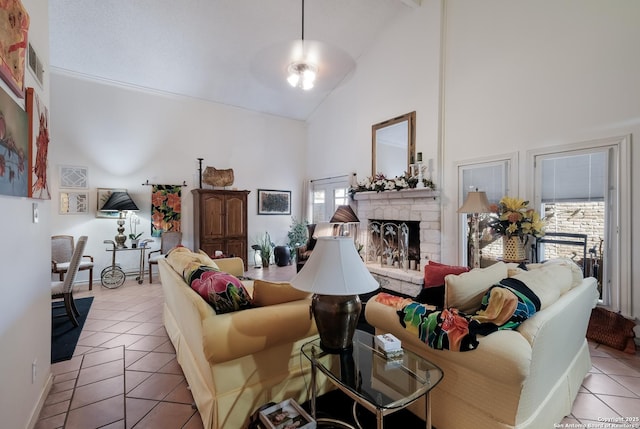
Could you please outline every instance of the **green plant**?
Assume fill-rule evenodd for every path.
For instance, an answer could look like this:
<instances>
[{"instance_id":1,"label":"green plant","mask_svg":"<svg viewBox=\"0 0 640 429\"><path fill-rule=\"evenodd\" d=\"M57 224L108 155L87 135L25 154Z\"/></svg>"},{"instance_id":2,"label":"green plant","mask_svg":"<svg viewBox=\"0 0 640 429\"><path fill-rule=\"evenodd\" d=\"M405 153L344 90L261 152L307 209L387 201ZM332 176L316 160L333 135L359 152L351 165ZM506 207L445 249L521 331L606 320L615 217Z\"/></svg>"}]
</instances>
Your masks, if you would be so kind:
<instances>
[{"instance_id":1,"label":"green plant","mask_svg":"<svg viewBox=\"0 0 640 429\"><path fill-rule=\"evenodd\" d=\"M263 266L266 267L269 265L270 261L275 245L271 240L271 238L268 232L265 232L264 235L260 236L256 238L256 244L257 248L260 252L261 257Z\"/></svg>"},{"instance_id":2,"label":"green plant","mask_svg":"<svg viewBox=\"0 0 640 429\"><path fill-rule=\"evenodd\" d=\"M290 249L292 258L296 256L296 248L306 243L308 239L308 223L306 220L302 221L298 221L293 215L292 218L292 223L289 231L287 235L288 237L288 245Z\"/></svg>"}]
</instances>

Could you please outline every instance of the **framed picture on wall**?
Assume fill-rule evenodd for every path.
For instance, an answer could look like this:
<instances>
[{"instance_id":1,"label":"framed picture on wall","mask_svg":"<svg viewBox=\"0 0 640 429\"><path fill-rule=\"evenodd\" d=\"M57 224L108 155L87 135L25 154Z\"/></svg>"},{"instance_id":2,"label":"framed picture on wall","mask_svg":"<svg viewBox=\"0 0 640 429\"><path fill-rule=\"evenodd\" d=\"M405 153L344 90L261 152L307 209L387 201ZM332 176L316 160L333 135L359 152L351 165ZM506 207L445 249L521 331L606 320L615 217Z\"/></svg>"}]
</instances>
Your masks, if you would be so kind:
<instances>
[{"instance_id":1,"label":"framed picture on wall","mask_svg":"<svg viewBox=\"0 0 640 429\"><path fill-rule=\"evenodd\" d=\"M96 218L119 218L119 212L114 212L100 211L109 198L113 192L127 192L127 189L121 188L97 188L97 207Z\"/></svg>"},{"instance_id":2,"label":"framed picture on wall","mask_svg":"<svg viewBox=\"0 0 640 429\"><path fill-rule=\"evenodd\" d=\"M73 166L61 165L59 168L59 173L60 187L62 188L89 189L88 178L88 168L83 166Z\"/></svg>"},{"instance_id":3,"label":"framed picture on wall","mask_svg":"<svg viewBox=\"0 0 640 429\"><path fill-rule=\"evenodd\" d=\"M24 98L25 94L24 81L26 62L26 56L29 22L29 15L20 0L8 0L0 2L0 15L3 21L2 30L0 33L0 46L2 46L2 50L0 50L0 77L12 90L19 98Z\"/></svg>"},{"instance_id":4,"label":"framed picture on wall","mask_svg":"<svg viewBox=\"0 0 640 429\"><path fill-rule=\"evenodd\" d=\"M4 90L0 88L0 129L2 133L0 140L0 194L5 195L23 197L29 196L28 191L30 173L29 168L29 151L28 120L26 111Z\"/></svg>"},{"instance_id":5,"label":"framed picture on wall","mask_svg":"<svg viewBox=\"0 0 640 429\"><path fill-rule=\"evenodd\" d=\"M89 198L88 192L60 191L59 210L59 214L88 214Z\"/></svg>"},{"instance_id":6,"label":"framed picture on wall","mask_svg":"<svg viewBox=\"0 0 640 429\"><path fill-rule=\"evenodd\" d=\"M258 189L258 215L291 215L291 191L281 190L274 190Z\"/></svg>"},{"instance_id":7,"label":"framed picture on wall","mask_svg":"<svg viewBox=\"0 0 640 429\"><path fill-rule=\"evenodd\" d=\"M41 100L34 88L27 88L27 98L25 103L28 120L29 154L29 173L28 196L37 199L51 199L48 179L49 175L48 156L48 149L50 140L48 126L49 121L48 108Z\"/></svg>"}]
</instances>

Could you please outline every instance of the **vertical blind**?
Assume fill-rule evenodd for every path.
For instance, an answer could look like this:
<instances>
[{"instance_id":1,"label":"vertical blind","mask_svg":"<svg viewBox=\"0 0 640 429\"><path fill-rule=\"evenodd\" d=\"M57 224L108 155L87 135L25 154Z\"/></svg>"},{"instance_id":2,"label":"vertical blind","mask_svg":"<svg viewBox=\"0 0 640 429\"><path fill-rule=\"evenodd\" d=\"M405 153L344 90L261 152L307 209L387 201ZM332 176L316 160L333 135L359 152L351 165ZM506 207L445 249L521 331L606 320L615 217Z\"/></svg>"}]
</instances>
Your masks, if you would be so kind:
<instances>
[{"instance_id":1,"label":"vertical blind","mask_svg":"<svg viewBox=\"0 0 640 429\"><path fill-rule=\"evenodd\" d=\"M599 152L579 155L546 157L541 160L542 182L542 193L541 198L543 203L579 201L603 201L605 193L606 161L606 152Z\"/></svg>"},{"instance_id":2,"label":"vertical blind","mask_svg":"<svg viewBox=\"0 0 640 429\"><path fill-rule=\"evenodd\" d=\"M462 167L462 181L463 201L465 201L469 191L477 190L486 192L488 201L497 204L502 197L506 195L507 185L508 161L499 161L501 162L482 164L476 164L472 166L466 166Z\"/></svg>"}]
</instances>

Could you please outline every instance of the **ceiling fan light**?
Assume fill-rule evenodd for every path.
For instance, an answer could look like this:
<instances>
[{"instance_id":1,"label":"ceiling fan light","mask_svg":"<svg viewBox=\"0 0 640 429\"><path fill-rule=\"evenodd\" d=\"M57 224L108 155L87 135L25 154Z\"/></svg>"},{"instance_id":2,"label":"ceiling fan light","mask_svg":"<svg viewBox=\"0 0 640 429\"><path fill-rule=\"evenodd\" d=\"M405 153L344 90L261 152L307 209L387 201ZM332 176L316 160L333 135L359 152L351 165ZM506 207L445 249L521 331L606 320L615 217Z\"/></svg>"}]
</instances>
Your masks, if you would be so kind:
<instances>
[{"instance_id":1,"label":"ceiling fan light","mask_svg":"<svg viewBox=\"0 0 640 429\"><path fill-rule=\"evenodd\" d=\"M304 79L304 77L301 84L301 88L304 90L309 90L313 88L314 86L314 79Z\"/></svg>"},{"instance_id":2,"label":"ceiling fan light","mask_svg":"<svg viewBox=\"0 0 640 429\"><path fill-rule=\"evenodd\" d=\"M316 76L316 72L312 69L309 67L305 68L302 73L303 77L304 80L308 80L312 82L315 81Z\"/></svg>"},{"instance_id":3,"label":"ceiling fan light","mask_svg":"<svg viewBox=\"0 0 640 429\"><path fill-rule=\"evenodd\" d=\"M288 83L293 87L297 87L300 80L300 75L295 71L290 71L289 75L287 78Z\"/></svg>"},{"instance_id":4,"label":"ceiling fan light","mask_svg":"<svg viewBox=\"0 0 640 429\"><path fill-rule=\"evenodd\" d=\"M313 64L304 62L294 62L289 65L288 70L289 74L287 80L292 87L299 87L305 90L313 89L317 71L317 67Z\"/></svg>"}]
</instances>

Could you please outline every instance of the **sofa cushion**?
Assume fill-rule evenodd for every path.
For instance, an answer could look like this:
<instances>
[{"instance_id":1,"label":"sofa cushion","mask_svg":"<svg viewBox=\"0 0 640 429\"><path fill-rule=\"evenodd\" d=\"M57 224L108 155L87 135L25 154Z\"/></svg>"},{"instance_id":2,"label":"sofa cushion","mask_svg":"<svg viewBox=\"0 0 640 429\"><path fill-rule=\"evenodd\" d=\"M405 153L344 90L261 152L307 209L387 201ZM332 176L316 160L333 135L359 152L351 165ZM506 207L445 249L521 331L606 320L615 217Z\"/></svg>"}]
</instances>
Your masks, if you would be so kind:
<instances>
[{"instance_id":1,"label":"sofa cushion","mask_svg":"<svg viewBox=\"0 0 640 429\"><path fill-rule=\"evenodd\" d=\"M309 298L310 294L293 288L290 283L284 282L272 282L256 279L253 283L253 305L258 306L266 306L273 305Z\"/></svg>"},{"instance_id":2,"label":"sofa cushion","mask_svg":"<svg viewBox=\"0 0 640 429\"><path fill-rule=\"evenodd\" d=\"M424 270L424 287L426 288L440 286L444 285L446 276L450 274L460 274L469 271L469 268L465 266L457 266L441 264L433 261L429 261Z\"/></svg>"},{"instance_id":3,"label":"sofa cushion","mask_svg":"<svg viewBox=\"0 0 640 429\"><path fill-rule=\"evenodd\" d=\"M475 268L468 272L457 275L447 275L445 278L445 308L456 308L460 311L469 314L475 313L480 307L484 293L494 284L507 277L507 266L504 262L500 261L486 268Z\"/></svg>"},{"instance_id":4,"label":"sofa cushion","mask_svg":"<svg viewBox=\"0 0 640 429\"><path fill-rule=\"evenodd\" d=\"M170 266L185 279L185 273L191 272L201 266L208 266L217 269L218 268L214 261L205 254L191 252L191 250L185 247L176 247L167 254L166 259Z\"/></svg>"},{"instance_id":5,"label":"sofa cushion","mask_svg":"<svg viewBox=\"0 0 640 429\"><path fill-rule=\"evenodd\" d=\"M221 314L251 308L251 297L239 279L230 274L222 272L212 267L202 265L189 272L185 277L185 281L202 297L212 306L217 314Z\"/></svg>"},{"instance_id":6,"label":"sofa cushion","mask_svg":"<svg viewBox=\"0 0 640 429\"><path fill-rule=\"evenodd\" d=\"M545 308L557 301L559 297L570 289L572 284L572 273L571 268L566 265L558 264L548 264L546 262L543 266L519 274L511 277L521 281L539 297L541 304L541 309Z\"/></svg>"}]
</instances>

